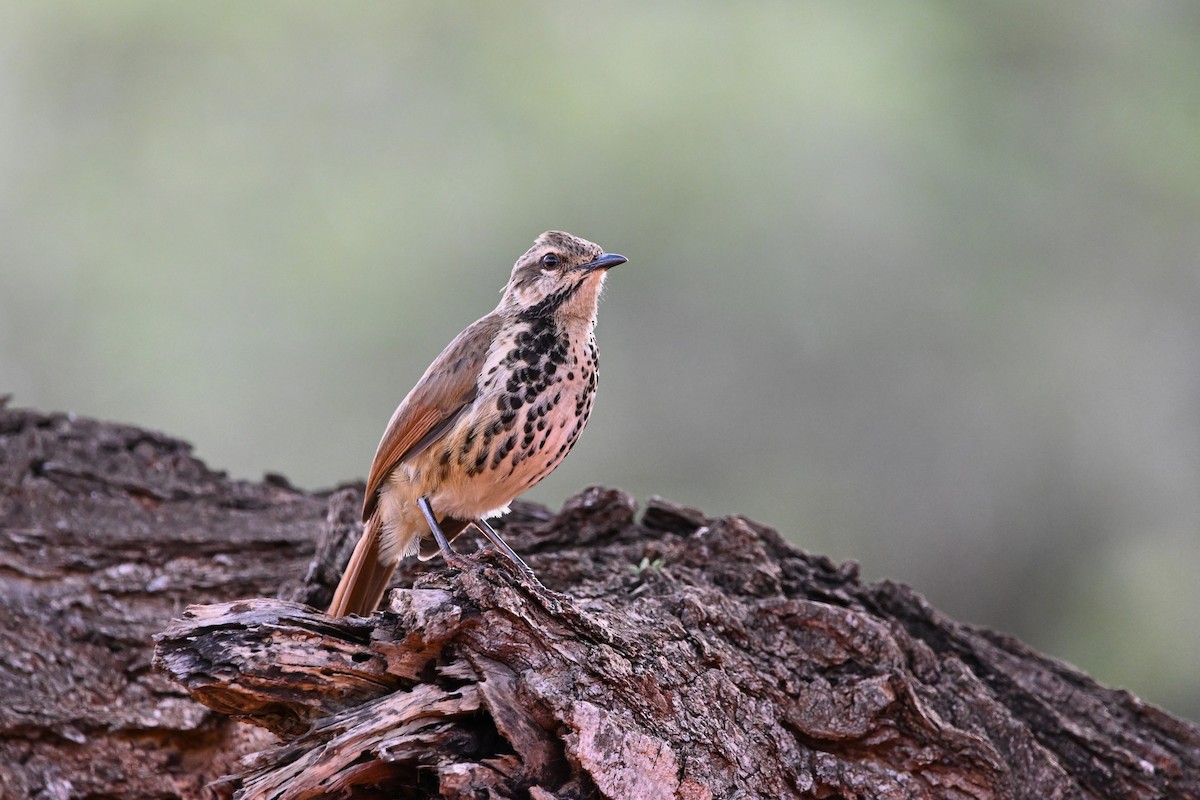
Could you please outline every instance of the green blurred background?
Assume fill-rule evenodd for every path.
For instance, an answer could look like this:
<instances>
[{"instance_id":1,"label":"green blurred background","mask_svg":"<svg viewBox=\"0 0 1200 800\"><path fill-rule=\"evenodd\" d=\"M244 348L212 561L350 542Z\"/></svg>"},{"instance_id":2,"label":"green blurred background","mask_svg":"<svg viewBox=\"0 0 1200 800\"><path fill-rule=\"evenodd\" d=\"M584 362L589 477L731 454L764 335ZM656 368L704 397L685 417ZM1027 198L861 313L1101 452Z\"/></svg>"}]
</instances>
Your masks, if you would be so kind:
<instances>
[{"instance_id":1,"label":"green blurred background","mask_svg":"<svg viewBox=\"0 0 1200 800\"><path fill-rule=\"evenodd\" d=\"M565 228L631 258L611 274L598 332L604 370L590 429L562 468L529 496L552 505L587 484L606 483L776 525L803 548L861 562L866 576L905 580L954 616L999 628L1183 715L1200 715L1200 5L1007 1L971 3L205 3L6 4L0 15L0 386L18 404L132 422L188 438L211 464L250 479L275 470L312 489L363 476L392 408L451 336L493 306L513 261L544 228Z\"/></svg>"}]
</instances>

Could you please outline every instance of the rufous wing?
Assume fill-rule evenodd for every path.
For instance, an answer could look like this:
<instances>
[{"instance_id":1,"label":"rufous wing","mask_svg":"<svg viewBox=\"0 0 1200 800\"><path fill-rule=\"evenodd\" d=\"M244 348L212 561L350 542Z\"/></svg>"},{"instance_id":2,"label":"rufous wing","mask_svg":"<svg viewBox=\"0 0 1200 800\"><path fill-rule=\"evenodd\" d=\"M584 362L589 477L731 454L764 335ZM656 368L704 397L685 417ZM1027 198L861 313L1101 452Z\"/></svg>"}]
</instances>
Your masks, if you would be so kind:
<instances>
[{"instance_id":1,"label":"rufous wing","mask_svg":"<svg viewBox=\"0 0 1200 800\"><path fill-rule=\"evenodd\" d=\"M328 612L332 616L368 614L376 608L389 584L397 562L383 559L382 552L406 553L415 531L391 531L390 535L406 538L396 546L384 548L381 539L385 534L383 521L376 512L379 496L389 475L399 465L432 444L473 403L478 391L478 380L489 347L499 328L499 318L485 317L463 331L431 365L395 411L380 442L369 473L363 511L364 530L336 590ZM462 530L466 522L446 520L452 535Z\"/></svg>"},{"instance_id":2,"label":"rufous wing","mask_svg":"<svg viewBox=\"0 0 1200 800\"><path fill-rule=\"evenodd\" d=\"M379 444L368 476L363 511L364 522L374 513L383 484L392 471L405 460L421 452L445 432L474 400L478 392L479 378L489 347L500 327L500 318L490 315L481 319L460 333L429 367L418 382L396 409Z\"/></svg>"}]
</instances>

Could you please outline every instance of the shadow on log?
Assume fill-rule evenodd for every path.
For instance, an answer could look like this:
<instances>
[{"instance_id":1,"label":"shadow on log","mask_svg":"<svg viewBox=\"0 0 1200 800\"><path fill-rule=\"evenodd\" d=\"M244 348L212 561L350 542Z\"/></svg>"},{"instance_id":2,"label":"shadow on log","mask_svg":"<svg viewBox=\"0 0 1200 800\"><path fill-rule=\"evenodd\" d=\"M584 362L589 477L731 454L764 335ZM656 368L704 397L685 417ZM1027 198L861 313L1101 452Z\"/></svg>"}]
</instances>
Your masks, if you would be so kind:
<instances>
[{"instance_id":1,"label":"shadow on log","mask_svg":"<svg viewBox=\"0 0 1200 800\"><path fill-rule=\"evenodd\" d=\"M312 496L275 479L259 484L230 482L190 457L183 443L136 429L0 408L0 593L11 612L1 632L0 785L18 797L169 797L726 798L1200 798L1200 730L1124 692L1111 690L1007 637L949 620L901 584L861 584L854 568L792 549L774 531L738 517L707 519L700 512L652 499L639 517L632 499L616 490L589 489L556 513L519 503L500 529L550 589L532 586L487 551L463 573L407 563L385 613L333 620L320 613L355 538L360 486ZM149 637L159 630L155 659L161 672L150 672Z\"/></svg>"}]
</instances>

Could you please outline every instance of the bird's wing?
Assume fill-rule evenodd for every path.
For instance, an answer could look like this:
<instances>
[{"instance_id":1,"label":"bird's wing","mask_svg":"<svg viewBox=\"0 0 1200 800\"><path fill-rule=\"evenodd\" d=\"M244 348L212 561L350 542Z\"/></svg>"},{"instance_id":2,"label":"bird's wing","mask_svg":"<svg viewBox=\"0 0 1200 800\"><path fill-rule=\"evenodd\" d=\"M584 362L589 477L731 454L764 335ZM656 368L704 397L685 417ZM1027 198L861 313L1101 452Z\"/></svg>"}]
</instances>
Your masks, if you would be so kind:
<instances>
[{"instance_id":1,"label":"bird's wing","mask_svg":"<svg viewBox=\"0 0 1200 800\"><path fill-rule=\"evenodd\" d=\"M396 409L380 442L369 473L363 511L363 521L367 520L374 512L383 482L400 463L422 451L454 424L459 415L472 403L478 392L478 381L488 350L500 327L500 318L489 314L461 332L430 366L417 384Z\"/></svg>"}]
</instances>

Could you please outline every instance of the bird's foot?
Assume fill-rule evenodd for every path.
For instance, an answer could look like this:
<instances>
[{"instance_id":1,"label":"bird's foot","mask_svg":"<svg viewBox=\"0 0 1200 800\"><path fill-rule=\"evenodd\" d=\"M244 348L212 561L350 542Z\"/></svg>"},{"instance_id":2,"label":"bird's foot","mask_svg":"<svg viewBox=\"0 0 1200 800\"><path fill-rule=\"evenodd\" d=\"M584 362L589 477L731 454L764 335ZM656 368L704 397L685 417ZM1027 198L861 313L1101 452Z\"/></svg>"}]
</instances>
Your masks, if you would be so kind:
<instances>
[{"instance_id":1,"label":"bird's foot","mask_svg":"<svg viewBox=\"0 0 1200 800\"><path fill-rule=\"evenodd\" d=\"M447 566L465 572L473 566L471 560L455 551L450 545L434 513L427 497L423 496L418 499L418 505L424 515L441 554Z\"/></svg>"},{"instance_id":2,"label":"bird's foot","mask_svg":"<svg viewBox=\"0 0 1200 800\"><path fill-rule=\"evenodd\" d=\"M520 572L526 580L542 591L549 591L540 581L534 572L520 556L507 544L485 519L481 518L475 521L477 527L499 552L505 556Z\"/></svg>"}]
</instances>

